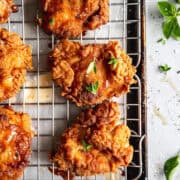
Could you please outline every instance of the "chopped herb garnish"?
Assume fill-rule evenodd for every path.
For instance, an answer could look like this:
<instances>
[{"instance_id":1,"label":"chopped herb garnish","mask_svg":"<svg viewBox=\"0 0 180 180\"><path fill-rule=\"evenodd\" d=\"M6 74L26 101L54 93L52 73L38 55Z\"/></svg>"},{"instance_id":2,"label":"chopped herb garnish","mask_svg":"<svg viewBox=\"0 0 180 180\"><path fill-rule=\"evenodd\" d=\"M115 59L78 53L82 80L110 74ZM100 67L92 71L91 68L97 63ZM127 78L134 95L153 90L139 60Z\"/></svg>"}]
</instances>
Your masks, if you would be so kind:
<instances>
[{"instance_id":1,"label":"chopped herb garnish","mask_svg":"<svg viewBox=\"0 0 180 180\"><path fill-rule=\"evenodd\" d=\"M49 24L52 24L50 25L54 24L54 19L52 18L50 19L49 20Z\"/></svg>"},{"instance_id":2,"label":"chopped herb garnish","mask_svg":"<svg viewBox=\"0 0 180 180\"><path fill-rule=\"evenodd\" d=\"M170 39L168 38L172 37L177 40L180 40L180 26L178 22L178 18L180 15L180 8L177 9L175 5L167 1L161 1L159 2L158 3L158 7L160 12L164 18L164 23L163 21L162 27L163 33L166 39Z\"/></svg>"},{"instance_id":3,"label":"chopped herb garnish","mask_svg":"<svg viewBox=\"0 0 180 180\"><path fill-rule=\"evenodd\" d=\"M166 161L164 167L164 171L166 178L166 180L172 180L175 173L180 164L180 153L176 156L171 158Z\"/></svg>"},{"instance_id":4,"label":"chopped herb garnish","mask_svg":"<svg viewBox=\"0 0 180 180\"><path fill-rule=\"evenodd\" d=\"M164 45L166 44L166 40L163 38L160 39L156 42L161 43Z\"/></svg>"},{"instance_id":5,"label":"chopped herb garnish","mask_svg":"<svg viewBox=\"0 0 180 180\"><path fill-rule=\"evenodd\" d=\"M84 152L85 152L89 151L92 147L92 145L90 144L88 144L84 141L86 140L81 140L81 143L83 147Z\"/></svg>"},{"instance_id":6,"label":"chopped herb garnish","mask_svg":"<svg viewBox=\"0 0 180 180\"><path fill-rule=\"evenodd\" d=\"M99 84L98 81L95 83L90 84L92 85L86 86L86 90L94 94L96 94L98 87Z\"/></svg>"},{"instance_id":7,"label":"chopped herb garnish","mask_svg":"<svg viewBox=\"0 0 180 180\"><path fill-rule=\"evenodd\" d=\"M162 72L163 72L167 73L170 69L171 71L171 67L170 67L166 64L164 65L159 66L159 70Z\"/></svg>"},{"instance_id":8,"label":"chopped herb garnish","mask_svg":"<svg viewBox=\"0 0 180 180\"><path fill-rule=\"evenodd\" d=\"M92 61L89 65L87 69L87 74L89 74L92 70L96 75L97 70L95 61Z\"/></svg>"},{"instance_id":9,"label":"chopped herb garnish","mask_svg":"<svg viewBox=\"0 0 180 180\"><path fill-rule=\"evenodd\" d=\"M108 64L112 64L115 69L118 63L118 60L115 58L111 58L111 59L108 63Z\"/></svg>"}]
</instances>

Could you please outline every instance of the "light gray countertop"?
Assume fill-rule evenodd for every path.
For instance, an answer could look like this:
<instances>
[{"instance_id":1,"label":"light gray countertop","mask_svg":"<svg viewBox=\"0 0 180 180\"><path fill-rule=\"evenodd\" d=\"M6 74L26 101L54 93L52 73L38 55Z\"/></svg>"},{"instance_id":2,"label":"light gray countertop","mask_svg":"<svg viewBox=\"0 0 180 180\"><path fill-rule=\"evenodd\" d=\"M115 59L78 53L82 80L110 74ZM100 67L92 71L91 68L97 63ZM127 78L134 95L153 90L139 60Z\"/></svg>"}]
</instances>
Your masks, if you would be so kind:
<instances>
[{"instance_id":1,"label":"light gray countertop","mask_svg":"<svg viewBox=\"0 0 180 180\"><path fill-rule=\"evenodd\" d=\"M177 72L180 71L180 42L171 39L167 41L166 45L161 44L156 41L162 37L162 33L161 24L163 19L159 13L157 7L157 0L147 0L146 4L147 22L147 77L148 99L148 131L149 169L149 180L164 180L163 167L164 163L168 158L173 156L180 152L180 73ZM167 64L173 68L166 76L158 71L158 66L162 64ZM175 179L180 180L180 172L177 174Z\"/></svg>"}]
</instances>

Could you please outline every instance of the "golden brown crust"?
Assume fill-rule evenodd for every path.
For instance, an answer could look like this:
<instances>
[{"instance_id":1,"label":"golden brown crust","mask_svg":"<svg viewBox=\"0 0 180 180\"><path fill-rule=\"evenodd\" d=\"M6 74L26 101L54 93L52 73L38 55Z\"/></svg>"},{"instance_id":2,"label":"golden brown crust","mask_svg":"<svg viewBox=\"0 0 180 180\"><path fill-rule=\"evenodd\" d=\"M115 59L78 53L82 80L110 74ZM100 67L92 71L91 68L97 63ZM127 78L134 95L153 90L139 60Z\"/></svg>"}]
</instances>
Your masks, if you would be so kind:
<instances>
[{"instance_id":1,"label":"golden brown crust","mask_svg":"<svg viewBox=\"0 0 180 180\"><path fill-rule=\"evenodd\" d=\"M67 171L69 168L71 176L77 175L78 176L87 176L111 172L115 172L122 166L128 166L132 159L133 153L133 147L129 143L130 131L128 127L124 125L117 125L117 121L119 120L119 107L117 103L105 101L104 103L97 106L93 109L88 109L82 112L77 118L75 123L63 133L60 142L60 146L55 154L50 155L50 159L55 163L55 168L54 170L55 174L63 176L65 178L67 175ZM87 144L92 145L90 149L85 152L83 148L82 141L83 139Z\"/></svg>"},{"instance_id":2,"label":"golden brown crust","mask_svg":"<svg viewBox=\"0 0 180 180\"><path fill-rule=\"evenodd\" d=\"M21 112L14 112L12 108L10 107L2 107L4 108L0 108L0 179L3 180L17 180L22 174L25 167L28 163L28 159L31 152L30 146L31 144L32 139L34 135L33 131L31 129L31 121L30 116Z\"/></svg>"},{"instance_id":3,"label":"golden brown crust","mask_svg":"<svg viewBox=\"0 0 180 180\"><path fill-rule=\"evenodd\" d=\"M54 51L49 54L49 58L52 65L52 77L61 88L62 86L62 91L61 95L73 101L79 106L96 104L114 96L119 96L123 94L128 92L131 84L135 83L133 77L136 71L134 66L132 66L131 60L129 56L125 54L126 53L120 49L118 41L113 41L106 44L89 44L84 46L77 42L73 42L68 40L63 40L55 47ZM98 82L98 88L96 94L87 91L86 87ZM95 61L97 72L95 73L92 71L89 73L86 72L91 62ZM117 64L115 68L113 64L108 64L111 58L117 58Z\"/></svg>"},{"instance_id":4,"label":"golden brown crust","mask_svg":"<svg viewBox=\"0 0 180 180\"><path fill-rule=\"evenodd\" d=\"M8 18L10 14L10 13L15 12L17 12L17 7L14 3L13 0L0 0L0 23L4 23L7 22Z\"/></svg>"},{"instance_id":5,"label":"golden brown crust","mask_svg":"<svg viewBox=\"0 0 180 180\"><path fill-rule=\"evenodd\" d=\"M60 0L61 1L53 0L40 0L42 1L42 5L43 13L42 20L40 17L39 22L40 24L47 33L55 33L57 36L65 38L70 37L78 37L81 33L86 31L89 30L93 30L108 22L109 14L108 0L85 0L87 1L81 0L68 0L64 1Z\"/></svg>"},{"instance_id":6,"label":"golden brown crust","mask_svg":"<svg viewBox=\"0 0 180 180\"><path fill-rule=\"evenodd\" d=\"M29 45L24 45L23 42L18 34L8 32L6 29L0 28L0 101L1 101L5 100L15 95L19 90L25 79L24 78L26 74L26 71L32 69L32 60L31 49Z\"/></svg>"}]
</instances>

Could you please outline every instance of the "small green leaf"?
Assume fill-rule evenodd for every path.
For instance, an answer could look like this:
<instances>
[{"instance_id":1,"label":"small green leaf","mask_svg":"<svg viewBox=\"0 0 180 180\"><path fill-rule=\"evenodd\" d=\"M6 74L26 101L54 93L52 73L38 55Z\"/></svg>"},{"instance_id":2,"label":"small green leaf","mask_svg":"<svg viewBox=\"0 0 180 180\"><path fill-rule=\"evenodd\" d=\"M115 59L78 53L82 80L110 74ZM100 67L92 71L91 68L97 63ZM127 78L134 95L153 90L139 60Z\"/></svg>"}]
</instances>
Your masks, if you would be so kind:
<instances>
[{"instance_id":1,"label":"small green leaf","mask_svg":"<svg viewBox=\"0 0 180 180\"><path fill-rule=\"evenodd\" d=\"M95 75L97 71L96 66L96 65L95 61L94 61L90 63L87 69L87 74L88 74L92 71L94 71Z\"/></svg>"},{"instance_id":2,"label":"small green leaf","mask_svg":"<svg viewBox=\"0 0 180 180\"><path fill-rule=\"evenodd\" d=\"M164 35L168 40L171 35L175 25L176 18L171 18L171 19L164 22L163 25L163 31Z\"/></svg>"},{"instance_id":3,"label":"small green leaf","mask_svg":"<svg viewBox=\"0 0 180 180\"><path fill-rule=\"evenodd\" d=\"M176 0L177 3L180 4L180 0Z\"/></svg>"},{"instance_id":4,"label":"small green leaf","mask_svg":"<svg viewBox=\"0 0 180 180\"><path fill-rule=\"evenodd\" d=\"M96 75L97 71L96 64L93 69L93 70Z\"/></svg>"},{"instance_id":5,"label":"small green leaf","mask_svg":"<svg viewBox=\"0 0 180 180\"><path fill-rule=\"evenodd\" d=\"M166 64L164 65L159 66L159 67L160 72L164 72L167 73L170 69L171 71L171 67L170 67Z\"/></svg>"},{"instance_id":6,"label":"small green leaf","mask_svg":"<svg viewBox=\"0 0 180 180\"><path fill-rule=\"evenodd\" d=\"M54 19L52 18L50 19L49 20L49 24L52 24L50 25L54 24Z\"/></svg>"},{"instance_id":7,"label":"small green leaf","mask_svg":"<svg viewBox=\"0 0 180 180\"><path fill-rule=\"evenodd\" d=\"M111 59L108 63L108 64L112 64L114 68L116 68L118 63L118 60L115 58L111 58Z\"/></svg>"},{"instance_id":8,"label":"small green leaf","mask_svg":"<svg viewBox=\"0 0 180 180\"><path fill-rule=\"evenodd\" d=\"M166 180L172 180L175 173L180 163L180 152L178 155L169 159L165 162L164 169L165 177L166 175Z\"/></svg>"},{"instance_id":9,"label":"small green leaf","mask_svg":"<svg viewBox=\"0 0 180 180\"><path fill-rule=\"evenodd\" d=\"M86 90L92 93L92 94L96 94L98 87L99 84L97 80L96 83L92 83L91 85L87 86L86 85Z\"/></svg>"},{"instance_id":10,"label":"small green leaf","mask_svg":"<svg viewBox=\"0 0 180 180\"><path fill-rule=\"evenodd\" d=\"M88 152L92 147L92 145L90 143L89 146L88 144L86 148L87 150Z\"/></svg>"},{"instance_id":11,"label":"small green leaf","mask_svg":"<svg viewBox=\"0 0 180 180\"><path fill-rule=\"evenodd\" d=\"M81 143L83 147L84 152L85 152L89 151L92 147L92 145L91 144L87 144L83 138L81 141Z\"/></svg>"},{"instance_id":12,"label":"small green leaf","mask_svg":"<svg viewBox=\"0 0 180 180\"><path fill-rule=\"evenodd\" d=\"M171 16L175 16L176 14L176 6L171 3L170 3L167 1L162 1L158 2L158 7L161 14L165 17Z\"/></svg>"},{"instance_id":13,"label":"small green leaf","mask_svg":"<svg viewBox=\"0 0 180 180\"><path fill-rule=\"evenodd\" d=\"M156 42L161 43L164 45L166 44L166 40L163 38L161 38Z\"/></svg>"},{"instance_id":14,"label":"small green leaf","mask_svg":"<svg viewBox=\"0 0 180 180\"><path fill-rule=\"evenodd\" d=\"M177 12L177 16L180 16L180 8L178 8Z\"/></svg>"},{"instance_id":15,"label":"small green leaf","mask_svg":"<svg viewBox=\"0 0 180 180\"><path fill-rule=\"evenodd\" d=\"M177 20L176 19L175 23L172 33L172 38L173 36L176 40L180 41L180 25L179 25Z\"/></svg>"}]
</instances>

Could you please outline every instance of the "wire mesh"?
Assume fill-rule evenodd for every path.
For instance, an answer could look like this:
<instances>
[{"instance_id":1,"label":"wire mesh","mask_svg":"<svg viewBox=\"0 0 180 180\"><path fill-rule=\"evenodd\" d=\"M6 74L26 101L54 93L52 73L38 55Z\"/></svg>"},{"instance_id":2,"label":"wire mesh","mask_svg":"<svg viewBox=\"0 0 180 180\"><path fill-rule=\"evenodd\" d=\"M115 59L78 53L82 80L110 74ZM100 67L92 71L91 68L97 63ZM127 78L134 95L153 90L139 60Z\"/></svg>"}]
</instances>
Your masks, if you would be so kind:
<instances>
[{"instance_id":1,"label":"wire mesh","mask_svg":"<svg viewBox=\"0 0 180 180\"><path fill-rule=\"evenodd\" d=\"M27 180L40 180L61 179L48 171L48 167L55 166L49 162L47 154L53 149L59 135L68 125L69 120L74 118L79 113L80 109L70 102L59 96L59 88L52 82L49 71L47 61L47 53L53 49L55 44L57 41L54 36L48 36L35 24L35 20L39 7L39 2L36 0L17 0L15 1L19 8L19 12L10 16L8 23L9 24L3 25L11 31L16 32L20 34L24 42L31 45L33 49L33 71L29 72L28 71L27 80L19 94L15 97L6 102L0 104L4 105L8 103L13 106L15 110L25 111L31 115L36 134L32 146L32 153L28 167L26 168L22 179ZM94 31L87 32L86 36L82 36L77 40L84 44L89 43L104 43L110 40L118 40L121 42L122 46L133 59L133 63L138 69L141 63L141 56L142 52L141 45L141 25L142 21L141 16L141 4L140 0L109 0L110 10L110 19L108 24ZM141 74L139 71L136 76L137 84L131 87L131 93L120 98L114 98L120 103L121 116L121 120L132 129L131 142L134 147L134 156L133 161L128 168L122 169L116 174L99 175L91 177L76 177L76 179L95 179L99 180L108 179L123 179L127 180L134 179L142 179L145 164L143 160L143 142L145 137L142 125L142 91Z\"/></svg>"}]
</instances>

